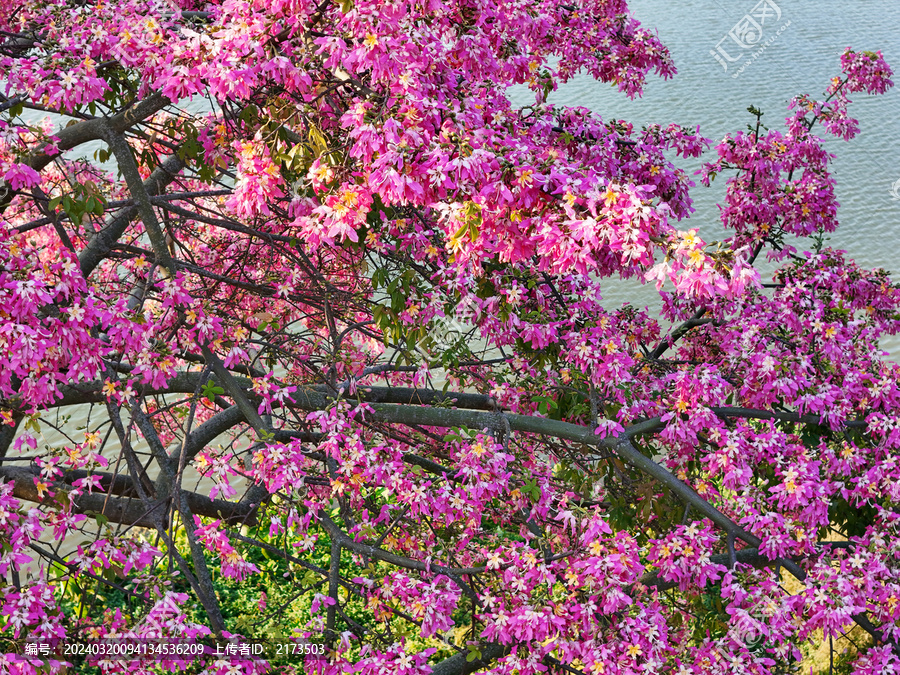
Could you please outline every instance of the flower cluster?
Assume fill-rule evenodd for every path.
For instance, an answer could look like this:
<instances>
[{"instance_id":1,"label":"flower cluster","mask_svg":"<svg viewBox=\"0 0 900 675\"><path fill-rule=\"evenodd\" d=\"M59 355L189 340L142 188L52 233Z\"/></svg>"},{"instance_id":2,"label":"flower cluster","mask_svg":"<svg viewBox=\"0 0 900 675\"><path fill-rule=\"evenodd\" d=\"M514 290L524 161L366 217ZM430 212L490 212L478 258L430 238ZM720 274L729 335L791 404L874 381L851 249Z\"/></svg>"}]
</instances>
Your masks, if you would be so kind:
<instances>
[{"instance_id":1,"label":"flower cluster","mask_svg":"<svg viewBox=\"0 0 900 675\"><path fill-rule=\"evenodd\" d=\"M701 587L707 583L719 580L725 570L725 566L711 562L710 556L713 546L718 540L711 523L706 522L687 526L680 526L667 534L664 538L655 541L649 551L647 559L659 569L659 575L663 580L676 582L683 591L690 585L695 583Z\"/></svg>"},{"instance_id":2,"label":"flower cluster","mask_svg":"<svg viewBox=\"0 0 900 675\"><path fill-rule=\"evenodd\" d=\"M215 520L206 525L202 525L200 518L195 516L197 529L195 530L198 541L202 543L211 551L215 552L222 559L220 568L223 575L240 581L249 575L259 572L258 568L253 564L247 561L231 544L227 533L222 530L224 524L219 520Z\"/></svg>"}]
</instances>

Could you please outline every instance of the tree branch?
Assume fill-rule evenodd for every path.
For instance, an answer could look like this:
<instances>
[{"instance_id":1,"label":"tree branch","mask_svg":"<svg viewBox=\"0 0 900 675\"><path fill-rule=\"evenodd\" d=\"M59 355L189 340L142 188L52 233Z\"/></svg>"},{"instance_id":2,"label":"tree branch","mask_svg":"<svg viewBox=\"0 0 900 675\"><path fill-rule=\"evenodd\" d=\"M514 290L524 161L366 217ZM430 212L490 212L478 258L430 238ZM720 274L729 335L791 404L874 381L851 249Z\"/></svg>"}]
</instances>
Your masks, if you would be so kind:
<instances>
[{"instance_id":1,"label":"tree branch","mask_svg":"<svg viewBox=\"0 0 900 675\"><path fill-rule=\"evenodd\" d=\"M90 274L107 256L124 232L128 225L136 216L138 212L138 205L129 205L107 218L105 227L93 236L85 248L79 255L79 261L82 274L87 278ZM173 155L164 160L143 183L144 192L148 195L158 195L172 182L185 165L177 156Z\"/></svg>"},{"instance_id":2,"label":"tree branch","mask_svg":"<svg viewBox=\"0 0 900 675\"><path fill-rule=\"evenodd\" d=\"M64 510L66 503L71 502L73 513L92 515L100 514L106 516L110 522L151 529L155 527L150 514L158 511L164 516L167 510L164 501L154 501L149 508L140 501L135 501L136 490L131 477L117 476L114 483L111 474L99 474L101 478L101 490L104 484L110 487L104 491L88 494L72 495L73 487L67 482L54 481L47 483L47 489L56 495L53 499L59 503L59 507ZM257 522L257 516L254 510L247 505L223 500L215 500L194 492L187 494L187 499L192 511L199 515L212 518L220 518L229 524L255 526ZM35 479L40 477L39 471L20 467L0 466L0 479L14 482L13 495L19 499L36 503L48 503L48 497L42 497L35 483ZM79 472L65 475L64 481L76 480ZM121 496L109 497L117 494Z\"/></svg>"},{"instance_id":3,"label":"tree branch","mask_svg":"<svg viewBox=\"0 0 900 675\"><path fill-rule=\"evenodd\" d=\"M468 651L462 651L438 663L432 667L431 675L468 675L488 666L492 661L501 658L509 653L511 647L495 643L487 643L480 646L481 657L472 661L468 661Z\"/></svg>"},{"instance_id":4,"label":"tree branch","mask_svg":"<svg viewBox=\"0 0 900 675\"><path fill-rule=\"evenodd\" d=\"M108 129L120 135L129 128L141 122L169 105L171 101L161 94L155 93L141 100L121 112L108 118L97 118L83 121L59 130L55 133L56 145L50 145L23 158L20 162L39 172L61 153L88 142L103 139ZM10 193L0 199L0 215L6 209L14 195Z\"/></svg>"},{"instance_id":5,"label":"tree branch","mask_svg":"<svg viewBox=\"0 0 900 675\"><path fill-rule=\"evenodd\" d=\"M129 191L136 204L137 211L140 216L158 261L166 268L170 275L174 276L175 271L172 259L165 241L165 237L150 200L150 196L140 176L139 170L131 148L120 131L110 122L102 119L101 136L113 153Z\"/></svg>"}]
</instances>

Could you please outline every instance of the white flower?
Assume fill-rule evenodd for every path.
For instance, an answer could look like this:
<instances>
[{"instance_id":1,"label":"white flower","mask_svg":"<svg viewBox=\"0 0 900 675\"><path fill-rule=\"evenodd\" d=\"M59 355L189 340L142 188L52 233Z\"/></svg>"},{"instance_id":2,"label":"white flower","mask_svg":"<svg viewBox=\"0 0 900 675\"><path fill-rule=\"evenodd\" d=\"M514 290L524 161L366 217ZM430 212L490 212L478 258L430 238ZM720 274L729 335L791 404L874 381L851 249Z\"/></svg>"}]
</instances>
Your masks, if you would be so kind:
<instances>
[{"instance_id":1,"label":"white flower","mask_svg":"<svg viewBox=\"0 0 900 675\"><path fill-rule=\"evenodd\" d=\"M79 322L84 318L85 314L84 308L78 305L73 305L68 311L69 316L72 321Z\"/></svg>"},{"instance_id":2,"label":"white flower","mask_svg":"<svg viewBox=\"0 0 900 675\"><path fill-rule=\"evenodd\" d=\"M72 89L77 82L76 78L74 78L69 72L65 72L61 78L60 82L65 89L68 90Z\"/></svg>"},{"instance_id":3,"label":"white flower","mask_svg":"<svg viewBox=\"0 0 900 675\"><path fill-rule=\"evenodd\" d=\"M861 569L866 562L864 558L859 555L857 552L854 556L848 559L848 562L853 569Z\"/></svg>"}]
</instances>

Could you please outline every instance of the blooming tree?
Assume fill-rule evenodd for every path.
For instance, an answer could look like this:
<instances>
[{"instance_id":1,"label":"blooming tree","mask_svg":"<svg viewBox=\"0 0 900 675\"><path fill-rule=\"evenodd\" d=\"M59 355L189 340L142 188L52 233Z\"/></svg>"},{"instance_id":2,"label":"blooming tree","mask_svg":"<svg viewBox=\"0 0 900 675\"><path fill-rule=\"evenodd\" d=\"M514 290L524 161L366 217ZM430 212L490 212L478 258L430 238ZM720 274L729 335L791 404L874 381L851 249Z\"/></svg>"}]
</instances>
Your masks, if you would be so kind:
<instances>
[{"instance_id":1,"label":"blooming tree","mask_svg":"<svg viewBox=\"0 0 900 675\"><path fill-rule=\"evenodd\" d=\"M695 129L607 120L587 109L550 105L548 93L579 72L637 96L647 76L676 74L666 47L630 15L624 0L389 0L113 0L0 0L0 70L6 89L0 122L0 625L5 646L20 638L257 636L255 627L325 642L327 654L306 656L305 672L418 674L783 673L797 667L804 643L854 634L848 669L865 674L899 672L900 408L897 366L883 359L878 339L900 330L900 292L883 270L865 270L822 242L837 226L834 184L820 133L850 139L858 130L849 99L889 89L891 72L880 53L845 51L822 98L795 97L783 128L766 128L752 108L749 127L714 145ZM721 215L729 237L712 244L678 223L691 214L690 177L672 162L709 150L700 181L727 180ZM104 660L101 672L264 672L263 661ZM662 316L601 302L609 277L655 284L663 299ZM67 657L9 650L4 673L59 672ZM235 621L225 590L255 589L256 624ZM506 92L513 83L531 88L535 104L517 109ZM765 284L754 265L766 257L779 267ZM25 120L25 110L55 113L39 124Z\"/></svg>"}]
</instances>

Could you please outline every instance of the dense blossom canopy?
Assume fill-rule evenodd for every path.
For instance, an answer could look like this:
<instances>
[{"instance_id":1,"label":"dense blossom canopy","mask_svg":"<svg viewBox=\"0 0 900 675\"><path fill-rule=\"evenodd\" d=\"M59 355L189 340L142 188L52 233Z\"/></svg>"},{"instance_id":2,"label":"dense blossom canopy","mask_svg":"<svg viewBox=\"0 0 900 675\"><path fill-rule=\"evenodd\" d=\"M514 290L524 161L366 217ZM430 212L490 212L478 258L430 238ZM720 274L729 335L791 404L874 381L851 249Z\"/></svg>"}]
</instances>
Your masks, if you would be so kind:
<instances>
[{"instance_id":1,"label":"dense blossom canopy","mask_svg":"<svg viewBox=\"0 0 900 675\"><path fill-rule=\"evenodd\" d=\"M822 98L797 96L782 128L766 128L753 108L749 126L714 144L693 127L631 124L547 102L555 87L581 72L638 96L648 74L670 78L676 71L666 47L617 0L211 0L0 0L0 326L0 637L3 673L60 672L73 657L24 653L20 639L294 637L325 643L328 653L273 664L247 658L107 660L99 672L265 672L433 674L784 673L797 668L805 645L853 635L841 667L865 675L900 673L900 487L900 395L897 366L885 359L878 340L900 330L900 291L883 270L867 270L821 242L838 226L834 182L820 133L852 139L851 97L885 93L892 73L879 52L845 51ZM673 162L707 152L699 180L727 180L721 216L730 236L714 243L680 223L691 214L690 177ZM605 305L601 292L610 277L657 285L664 313ZM507 95L514 83L533 90L535 104L517 109ZM773 280L761 279L755 264L766 257L778 266Z\"/></svg>"}]
</instances>

